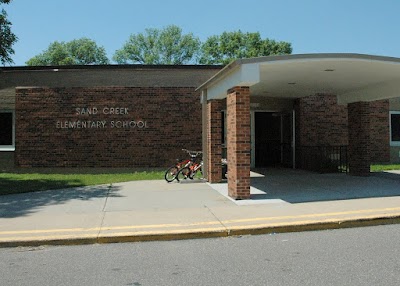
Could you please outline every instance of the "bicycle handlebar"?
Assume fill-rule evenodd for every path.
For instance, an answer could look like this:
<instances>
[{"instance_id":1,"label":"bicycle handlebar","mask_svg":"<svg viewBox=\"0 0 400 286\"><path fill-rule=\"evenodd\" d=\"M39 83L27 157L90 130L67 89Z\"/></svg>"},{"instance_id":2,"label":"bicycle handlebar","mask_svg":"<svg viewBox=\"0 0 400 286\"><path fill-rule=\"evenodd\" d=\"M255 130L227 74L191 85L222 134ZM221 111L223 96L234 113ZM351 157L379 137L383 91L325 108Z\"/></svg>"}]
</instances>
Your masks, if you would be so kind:
<instances>
[{"instance_id":1,"label":"bicycle handlebar","mask_svg":"<svg viewBox=\"0 0 400 286\"><path fill-rule=\"evenodd\" d=\"M184 149L181 150L184 151L188 153L189 155L193 156L197 156L203 153L202 151L196 151Z\"/></svg>"}]
</instances>

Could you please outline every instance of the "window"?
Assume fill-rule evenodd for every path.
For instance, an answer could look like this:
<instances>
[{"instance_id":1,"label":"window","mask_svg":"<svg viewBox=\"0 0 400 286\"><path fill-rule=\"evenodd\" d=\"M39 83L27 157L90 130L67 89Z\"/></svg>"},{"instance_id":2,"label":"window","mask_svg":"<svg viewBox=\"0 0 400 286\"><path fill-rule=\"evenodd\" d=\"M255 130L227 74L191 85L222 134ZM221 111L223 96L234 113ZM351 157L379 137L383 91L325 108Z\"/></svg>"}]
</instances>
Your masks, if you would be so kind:
<instances>
[{"instance_id":1,"label":"window","mask_svg":"<svg viewBox=\"0 0 400 286\"><path fill-rule=\"evenodd\" d=\"M0 151L14 151L15 149L14 134L14 112L10 111L0 111Z\"/></svg>"},{"instance_id":2,"label":"window","mask_svg":"<svg viewBox=\"0 0 400 286\"><path fill-rule=\"evenodd\" d=\"M393 111L391 112L390 113L390 129L391 145L394 146L400 146L400 111Z\"/></svg>"}]
</instances>

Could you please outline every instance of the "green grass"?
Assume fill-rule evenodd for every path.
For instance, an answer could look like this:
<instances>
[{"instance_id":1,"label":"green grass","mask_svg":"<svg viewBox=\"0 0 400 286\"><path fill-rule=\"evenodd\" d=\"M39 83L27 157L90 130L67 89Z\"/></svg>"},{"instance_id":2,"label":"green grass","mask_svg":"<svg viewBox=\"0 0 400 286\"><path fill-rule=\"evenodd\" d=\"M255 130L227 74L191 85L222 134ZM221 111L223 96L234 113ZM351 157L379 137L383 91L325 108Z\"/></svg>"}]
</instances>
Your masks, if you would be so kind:
<instances>
[{"instance_id":1,"label":"green grass","mask_svg":"<svg viewBox=\"0 0 400 286\"><path fill-rule=\"evenodd\" d=\"M164 171L136 171L138 172L122 173L88 174L57 174L45 173L47 174L39 173L0 173L0 195L22 193L74 187L105 184L110 184L120 182L143 180L155 180L164 178Z\"/></svg>"},{"instance_id":2,"label":"green grass","mask_svg":"<svg viewBox=\"0 0 400 286\"><path fill-rule=\"evenodd\" d=\"M373 172L378 172L392 170L400 170L400 164L373 164L370 169L372 173Z\"/></svg>"}]
</instances>

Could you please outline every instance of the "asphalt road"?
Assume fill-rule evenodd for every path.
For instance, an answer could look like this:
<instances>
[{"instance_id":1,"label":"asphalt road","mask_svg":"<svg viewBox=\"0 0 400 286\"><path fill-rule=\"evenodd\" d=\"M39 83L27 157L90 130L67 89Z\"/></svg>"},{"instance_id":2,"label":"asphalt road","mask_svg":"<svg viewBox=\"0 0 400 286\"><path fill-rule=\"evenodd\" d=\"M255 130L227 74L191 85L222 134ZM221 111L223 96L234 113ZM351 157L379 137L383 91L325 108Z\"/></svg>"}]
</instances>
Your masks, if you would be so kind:
<instances>
[{"instance_id":1,"label":"asphalt road","mask_svg":"<svg viewBox=\"0 0 400 286\"><path fill-rule=\"evenodd\" d=\"M400 285L400 225L383 226L310 232L193 240L96 245L0 249L0 285L28 285L32 286L55 285L220 285L377 285Z\"/></svg>"}]
</instances>

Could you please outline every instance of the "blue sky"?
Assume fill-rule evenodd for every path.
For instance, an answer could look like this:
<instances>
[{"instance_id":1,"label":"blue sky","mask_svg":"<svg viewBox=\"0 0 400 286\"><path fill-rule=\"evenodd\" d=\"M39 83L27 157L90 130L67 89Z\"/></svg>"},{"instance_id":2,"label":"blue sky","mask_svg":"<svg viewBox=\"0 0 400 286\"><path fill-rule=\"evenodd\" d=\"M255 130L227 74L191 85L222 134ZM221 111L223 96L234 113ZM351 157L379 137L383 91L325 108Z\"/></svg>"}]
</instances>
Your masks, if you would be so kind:
<instances>
[{"instance_id":1,"label":"blue sky","mask_svg":"<svg viewBox=\"0 0 400 286\"><path fill-rule=\"evenodd\" d=\"M13 25L12 30L20 39L15 46L14 65L21 66L30 58L46 49L52 41L67 41L83 37L87 37L96 41L98 45L104 46L110 59L117 49L121 48L131 34L142 32L147 28L161 28L173 24L181 27L184 33L192 33L203 41L209 36L227 31L260 32L263 38L287 41L293 44L293 53L310 53L347 52L400 57L400 39L398 31L400 27L400 0L394 0L223 0L106 0L14 0L8 5L3 5L6 10Z\"/></svg>"}]
</instances>

